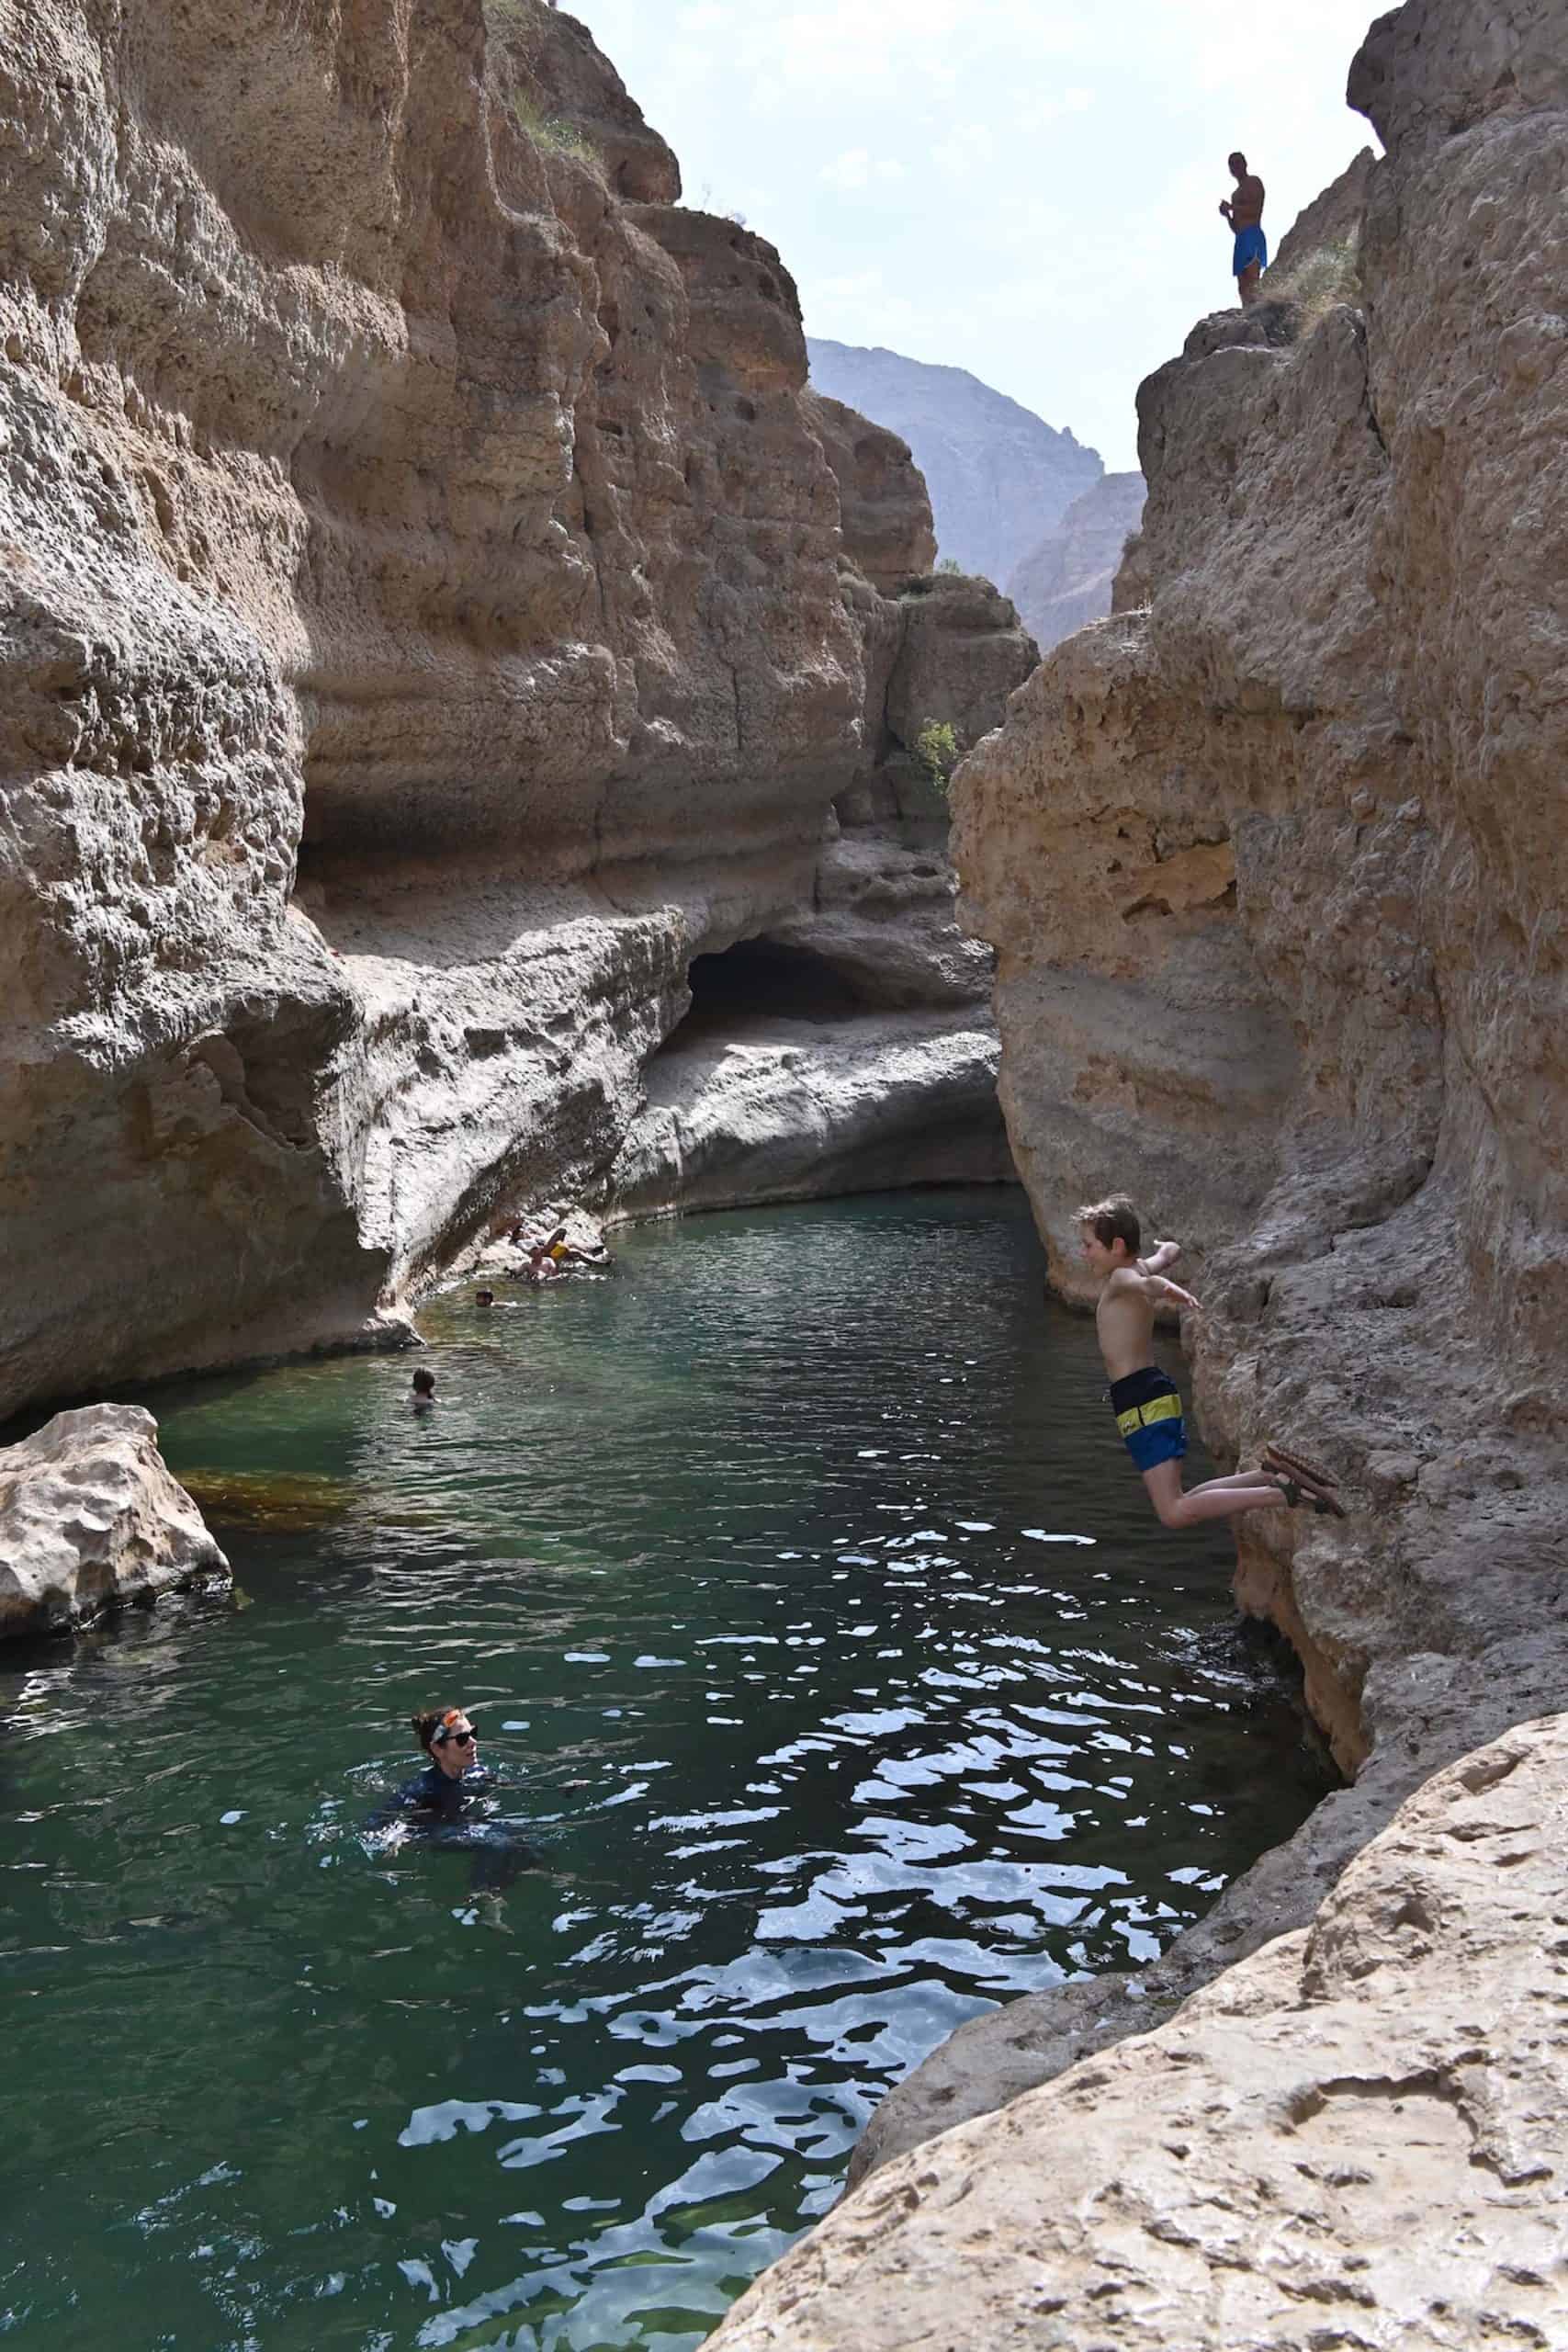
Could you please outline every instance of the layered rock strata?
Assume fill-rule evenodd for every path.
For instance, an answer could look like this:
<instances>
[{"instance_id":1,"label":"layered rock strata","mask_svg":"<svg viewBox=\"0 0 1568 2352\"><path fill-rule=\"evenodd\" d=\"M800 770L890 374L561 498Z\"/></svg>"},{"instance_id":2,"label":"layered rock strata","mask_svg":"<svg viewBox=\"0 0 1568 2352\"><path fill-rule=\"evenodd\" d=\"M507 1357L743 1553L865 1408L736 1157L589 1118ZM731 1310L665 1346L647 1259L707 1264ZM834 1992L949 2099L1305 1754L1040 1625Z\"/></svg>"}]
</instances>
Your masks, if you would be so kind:
<instances>
[{"instance_id":1,"label":"layered rock strata","mask_svg":"<svg viewBox=\"0 0 1568 2352\"><path fill-rule=\"evenodd\" d=\"M956 745L970 745L993 725L1037 658L1011 605L983 580L905 575L898 600L858 598L867 629L865 766L829 815L808 903L725 956L699 957L690 969L690 1009L644 1071L645 1101L605 1181L605 1203L617 1218L932 1182L1011 1182L1015 1174L996 1091L999 1046L990 1010L991 953L958 929L945 791L917 753L927 726L950 727ZM869 572L876 555L855 545L846 503L845 550Z\"/></svg>"},{"instance_id":2,"label":"layered rock strata","mask_svg":"<svg viewBox=\"0 0 1568 2352\"><path fill-rule=\"evenodd\" d=\"M170 1589L227 1578L229 1566L190 1497L169 1474L157 1449L157 1423L139 1408L103 1405L58 1414L27 1442L0 1450L0 1638L69 1631L117 1602L147 1601Z\"/></svg>"},{"instance_id":3,"label":"layered rock strata","mask_svg":"<svg viewBox=\"0 0 1568 2352\"><path fill-rule=\"evenodd\" d=\"M867 771L868 678L898 659L897 568L930 565L930 515L895 445L842 496L833 447L865 437L809 396L795 290L774 249L730 222L679 207L679 172L580 24L536 0L515 0L488 35L479 0L378 0L351 13L0 0L0 768L8 816L0 854L3 945L0 1407L276 1351L395 1334L408 1299L515 1202L601 1185L637 1110L644 1068L685 1009L691 962L810 910L828 810ZM845 512L869 575L845 555Z\"/></svg>"},{"instance_id":4,"label":"layered rock strata","mask_svg":"<svg viewBox=\"0 0 1568 2352\"><path fill-rule=\"evenodd\" d=\"M1568 1873L1558 1827L1568 1773L1568 1718L1522 1725L1432 1780L1353 1862L1307 1928L1280 1937L1194 1996L1157 2031L1136 2033L990 2117L891 2163L744 2295L709 2342L719 2352L797 2352L852 2342L874 2352L1027 2345L1039 2352L1199 2352L1199 2347L1401 2346L1401 2352L1465 2352L1490 2341L1554 2347L1568 2307L1563 2144L1568 2111Z\"/></svg>"},{"instance_id":5,"label":"layered rock strata","mask_svg":"<svg viewBox=\"0 0 1568 2352\"><path fill-rule=\"evenodd\" d=\"M997 946L1005 1113L1061 1290L1082 1295L1071 1249L1075 1204L1121 1183L1186 1242L1202 1311L1186 1329L1204 1430L1227 1461L1285 1433L1336 1469L1351 1510L1344 1523L1272 1512L1239 1523L1239 1597L1282 1626L1306 1662L1308 1696L1354 1781L1150 1972L1030 1997L971 2027L892 2097L860 2156L862 2169L1147 2026L1235 1958L1303 1925L1353 1854L1434 1771L1519 1719L1568 1706L1568 1497L1560 1366L1568 1245L1562 1057L1564 842L1556 787L1568 762L1562 338L1541 290L1568 277L1568 244L1555 191L1568 160L1568 71L1552 10L1414 0L1373 27L1350 79L1389 152L1359 170L1364 310L1264 304L1206 321L1140 392L1140 448L1150 500L1112 618L1058 647L956 780L958 856L972 920ZM1322 218L1344 231L1344 188Z\"/></svg>"}]
</instances>

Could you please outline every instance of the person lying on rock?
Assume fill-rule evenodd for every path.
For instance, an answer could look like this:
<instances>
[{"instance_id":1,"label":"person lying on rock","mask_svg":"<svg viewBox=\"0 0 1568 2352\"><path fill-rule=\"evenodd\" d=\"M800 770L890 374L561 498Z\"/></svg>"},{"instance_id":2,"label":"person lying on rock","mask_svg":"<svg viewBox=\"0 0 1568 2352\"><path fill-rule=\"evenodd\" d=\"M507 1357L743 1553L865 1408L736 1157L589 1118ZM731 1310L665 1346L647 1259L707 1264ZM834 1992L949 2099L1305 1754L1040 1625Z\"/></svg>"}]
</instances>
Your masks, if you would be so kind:
<instances>
[{"instance_id":1,"label":"person lying on rock","mask_svg":"<svg viewBox=\"0 0 1568 2352\"><path fill-rule=\"evenodd\" d=\"M1110 1385L1109 1397L1116 1421L1162 1525L1179 1529L1265 1508L1308 1503L1316 1510L1345 1516L1330 1480L1313 1465L1273 1446L1266 1447L1262 1467L1216 1478L1183 1492L1179 1464L1188 1448L1180 1396L1174 1382L1151 1361L1155 1309L1162 1301L1197 1310L1198 1300L1162 1272L1179 1254L1179 1243L1166 1239L1141 1257L1141 1221L1126 1195L1113 1195L1076 1212L1084 1258L1101 1285L1095 1320Z\"/></svg>"},{"instance_id":2,"label":"person lying on rock","mask_svg":"<svg viewBox=\"0 0 1568 2352\"><path fill-rule=\"evenodd\" d=\"M570 1265L604 1266L610 1262L610 1253L602 1242L591 1248L584 1248L567 1240L568 1227L562 1224L545 1239L529 1249L525 1272L531 1280L548 1279L552 1273L563 1273Z\"/></svg>"},{"instance_id":3,"label":"person lying on rock","mask_svg":"<svg viewBox=\"0 0 1568 2352\"><path fill-rule=\"evenodd\" d=\"M1268 248L1261 224L1266 192L1260 177L1249 172L1245 155L1236 151L1228 157L1228 165L1235 183L1230 198L1220 200L1219 209L1234 233L1233 269L1243 307L1250 305L1258 296L1260 274L1268 267Z\"/></svg>"}]
</instances>

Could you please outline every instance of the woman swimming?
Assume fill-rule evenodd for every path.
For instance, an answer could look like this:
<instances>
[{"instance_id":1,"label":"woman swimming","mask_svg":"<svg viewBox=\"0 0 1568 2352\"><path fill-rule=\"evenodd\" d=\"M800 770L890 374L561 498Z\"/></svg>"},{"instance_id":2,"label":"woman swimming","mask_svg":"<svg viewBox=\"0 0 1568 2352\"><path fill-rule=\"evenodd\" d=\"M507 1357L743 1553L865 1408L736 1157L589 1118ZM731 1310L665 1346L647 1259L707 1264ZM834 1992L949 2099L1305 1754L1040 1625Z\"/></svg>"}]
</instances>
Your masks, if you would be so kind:
<instances>
[{"instance_id":1,"label":"woman swimming","mask_svg":"<svg viewBox=\"0 0 1568 2352\"><path fill-rule=\"evenodd\" d=\"M427 1844L460 1848L475 1854L470 1883L476 1892L496 1892L542 1859L513 1823L489 1817L479 1807L492 1787L491 1776L478 1763L477 1730L465 1709L454 1706L417 1713L409 1720L417 1740L430 1759L426 1769L401 1784L370 1819L369 1828L383 1831L401 1823L407 1837Z\"/></svg>"}]
</instances>

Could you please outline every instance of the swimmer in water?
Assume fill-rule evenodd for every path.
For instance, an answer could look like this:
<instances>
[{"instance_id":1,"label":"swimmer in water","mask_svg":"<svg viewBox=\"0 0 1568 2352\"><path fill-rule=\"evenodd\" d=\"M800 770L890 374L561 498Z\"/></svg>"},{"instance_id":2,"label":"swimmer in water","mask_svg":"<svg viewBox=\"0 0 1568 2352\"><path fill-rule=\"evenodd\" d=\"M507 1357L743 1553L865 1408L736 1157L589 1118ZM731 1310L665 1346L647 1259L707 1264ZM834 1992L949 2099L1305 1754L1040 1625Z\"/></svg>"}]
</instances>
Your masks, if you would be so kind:
<instances>
[{"instance_id":1,"label":"swimmer in water","mask_svg":"<svg viewBox=\"0 0 1568 2352\"><path fill-rule=\"evenodd\" d=\"M414 1815L428 1814L443 1818L462 1817L465 1795L489 1788L489 1777L479 1765L476 1730L465 1709L450 1707L416 1714L409 1720L417 1740L430 1759L426 1769L398 1789L397 1804Z\"/></svg>"},{"instance_id":2,"label":"swimmer in water","mask_svg":"<svg viewBox=\"0 0 1568 2352\"><path fill-rule=\"evenodd\" d=\"M1188 1448L1180 1397L1174 1382L1151 1361L1156 1306L1166 1302L1197 1310L1199 1301L1162 1272L1179 1253L1179 1244L1167 1239L1141 1257L1141 1224L1126 1196L1114 1195L1077 1211L1083 1256L1101 1285L1096 1317L1112 1413L1162 1526L1184 1528L1266 1508L1305 1503L1321 1512L1345 1516L1332 1484L1316 1467L1276 1448L1266 1448L1263 1467L1216 1478L1184 1492L1179 1464Z\"/></svg>"},{"instance_id":3,"label":"swimmer in water","mask_svg":"<svg viewBox=\"0 0 1568 2352\"><path fill-rule=\"evenodd\" d=\"M372 1816L367 1827L382 1831L402 1823L409 1837L423 1843L460 1849L473 1853L470 1886L477 1894L497 1895L525 1870L538 1865L542 1859L513 1823L488 1817L478 1806L492 1787L491 1776L479 1763L476 1728L464 1708L453 1706L419 1713L410 1719L417 1742L429 1758L426 1769L402 1783Z\"/></svg>"},{"instance_id":4,"label":"swimmer in water","mask_svg":"<svg viewBox=\"0 0 1568 2352\"><path fill-rule=\"evenodd\" d=\"M421 1366L413 1371L411 1385L412 1409L417 1413L433 1410L435 1401L435 1381L434 1374L426 1367Z\"/></svg>"},{"instance_id":5,"label":"swimmer in water","mask_svg":"<svg viewBox=\"0 0 1568 2352\"><path fill-rule=\"evenodd\" d=\"M475 1306L483 1309L492 1308L495 1304L494 1293L486 1287L476 1291L474 1301Z\"/></svg>"}]
</instances>

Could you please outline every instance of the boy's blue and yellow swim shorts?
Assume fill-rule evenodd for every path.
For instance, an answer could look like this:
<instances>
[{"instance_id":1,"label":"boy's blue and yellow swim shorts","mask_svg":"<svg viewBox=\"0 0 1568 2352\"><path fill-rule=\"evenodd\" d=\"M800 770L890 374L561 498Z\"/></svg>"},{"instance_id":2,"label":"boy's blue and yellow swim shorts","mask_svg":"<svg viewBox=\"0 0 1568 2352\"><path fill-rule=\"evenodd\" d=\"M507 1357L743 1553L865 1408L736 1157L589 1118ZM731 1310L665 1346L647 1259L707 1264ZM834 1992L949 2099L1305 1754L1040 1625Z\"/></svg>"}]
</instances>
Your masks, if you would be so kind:
<instances>
[{"instance_id":1,"label":"boy's blue and yellow swim shorts","mask_svg":"<svg viewBox=\"0 0 1568 2352\"><path fill-rule=\"evenodd\" d=\"M1164 1372L1151 1365L1111 1383L1109 1396L1118 1426L1136 1467L1143 1473L1163 1462L1181 1458L1188 1449L1179 1392Z\"/></svg>"}]
</instances>

